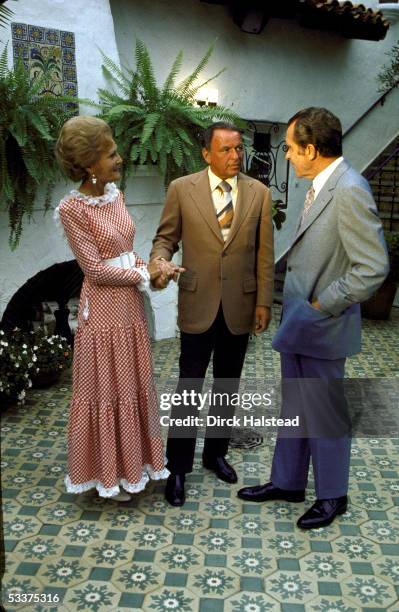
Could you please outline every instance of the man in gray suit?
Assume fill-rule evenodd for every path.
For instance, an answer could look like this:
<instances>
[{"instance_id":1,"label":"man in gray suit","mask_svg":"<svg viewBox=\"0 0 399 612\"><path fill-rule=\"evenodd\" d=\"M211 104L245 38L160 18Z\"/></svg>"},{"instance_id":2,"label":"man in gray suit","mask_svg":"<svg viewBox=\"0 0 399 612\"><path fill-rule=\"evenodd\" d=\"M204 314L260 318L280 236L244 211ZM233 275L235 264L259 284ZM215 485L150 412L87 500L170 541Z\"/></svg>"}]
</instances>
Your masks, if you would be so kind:
<instances>
[{"instance_id":1,"label":"man in gray suit","mask_svg":"<svg viewBox=\"0 0 399 612\"><path fill-rule=\"evenodd\" d=\"M280 326L273 340L273 347L281 353L282 391L282 417L300 415L300 427L298 433L279 431L274 454L270 483L244 488L237 493L240 498L251 501L281 500L299 502L304 501L309 464L312 457L317 500L298 521L298 526L304 529L316 528L330 524L336 516L346 512L350 453L350 425L342 383L346 357L360 351L360 304L379 288L388 271L388 259L382 228L368 182L342 158L342 129L339 119L326 109L311 107L298 112L289 120L286 138L287 150L286 157L295 168L297 176L312 180L291 246L284 255L287 265L283 296L283 312Z\"/></svg>"}]
</instances>

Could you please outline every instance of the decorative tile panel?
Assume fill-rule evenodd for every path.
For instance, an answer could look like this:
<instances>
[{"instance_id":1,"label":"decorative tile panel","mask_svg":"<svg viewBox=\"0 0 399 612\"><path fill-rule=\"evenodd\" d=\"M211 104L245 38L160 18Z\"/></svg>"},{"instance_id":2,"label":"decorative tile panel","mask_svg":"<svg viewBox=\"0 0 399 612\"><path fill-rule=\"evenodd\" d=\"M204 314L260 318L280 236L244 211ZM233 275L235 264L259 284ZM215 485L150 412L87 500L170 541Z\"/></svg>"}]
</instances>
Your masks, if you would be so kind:
<instances>
[{"instance_id":1,"label":"decorative tile panel","mask_svg":"<svg viewBox=\"0 0 399 612\"><path fill-rule=\"evenodd\" d=\"M64 95L78 97L75 46L75 37L73 32L65 31L28 24L14 22L11 24L14 65L20 56L30 74L32 80L43 75L44 71L48 74L41 93L45 95L56 96Z\"/></svg>"}]
</instances>

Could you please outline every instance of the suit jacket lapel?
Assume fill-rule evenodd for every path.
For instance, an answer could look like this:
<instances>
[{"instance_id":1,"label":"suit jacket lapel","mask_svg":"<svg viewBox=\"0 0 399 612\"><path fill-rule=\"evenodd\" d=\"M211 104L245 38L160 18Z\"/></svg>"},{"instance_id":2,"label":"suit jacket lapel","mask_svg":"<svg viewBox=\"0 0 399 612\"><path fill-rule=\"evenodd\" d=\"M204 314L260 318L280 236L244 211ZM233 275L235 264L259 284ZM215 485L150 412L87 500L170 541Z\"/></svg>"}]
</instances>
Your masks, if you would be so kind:
<instances>
[{"instance_id":1,"label":"suit jacket lapel","mask_svg":"<svg viewBox=\"0 0 399 612\"><path fill-rule=\"evenodd\" d=\"M237 198L232 225L225 244L225 248L229 245L234 238L246 216L247 216L252 206L255 195L255 191L253 187L253 181L240 173L238 176L238 191Z\"/></svg>"},{"instance_id":2,"label":"suit jacket lapel","mask_svg":"<svg viewBox=\"0 0 399 612\"><path fill-rule=\"evenodd\" d=\"M295 234L293 244L298 240L320 214L333 198L337 182L342 175L349 167L346 161L343 160L334 171L328 179L315 199L302 225L299 219L297 230Z\"/></svg>"},{"instance_id":3,"label":"suit jacket lapel","mask_svg":"<svg viewBox=\"0 0 399 612\"><path fill-rule=\"evenodd\" d=\"M193 183L190 195L194 202L199 212L215 235L222 244L224 242L217 219L211 193L207 168L205 170L195 177L192 182Z\"/></svg>"}]
</instances>

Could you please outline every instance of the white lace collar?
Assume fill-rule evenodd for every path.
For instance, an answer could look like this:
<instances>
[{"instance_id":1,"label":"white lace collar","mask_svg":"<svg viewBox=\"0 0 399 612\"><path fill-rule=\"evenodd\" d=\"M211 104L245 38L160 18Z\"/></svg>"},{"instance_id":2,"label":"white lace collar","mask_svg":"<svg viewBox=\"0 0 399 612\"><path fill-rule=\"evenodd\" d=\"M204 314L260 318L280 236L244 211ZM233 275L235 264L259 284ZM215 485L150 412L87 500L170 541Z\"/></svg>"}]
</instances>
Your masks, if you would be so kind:
<instances>
[{"instance_id":1,"label":"white lace collar","mask_svg":"<svg viewBox=\"0 0 399 612\"><path fill-rule=\"evenodd\" d=\"M104 194L100 196L92 196L86 195L75 189L70 192L70 196L71 195L78 198L83 201L87 204L94 206L103 206L115 200L119 194L119 190L114 183L106 183L104 190Z\"/></svg>"}]
</instances>

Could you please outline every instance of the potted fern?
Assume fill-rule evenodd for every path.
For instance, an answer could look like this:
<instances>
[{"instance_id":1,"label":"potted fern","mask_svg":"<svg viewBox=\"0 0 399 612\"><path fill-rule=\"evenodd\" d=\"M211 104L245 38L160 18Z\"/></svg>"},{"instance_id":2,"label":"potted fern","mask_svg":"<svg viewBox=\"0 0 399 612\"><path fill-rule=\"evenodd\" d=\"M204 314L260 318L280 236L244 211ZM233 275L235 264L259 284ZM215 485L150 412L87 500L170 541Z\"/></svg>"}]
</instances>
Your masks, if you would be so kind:
<instances>
[{"instance_id":1,"label":"potted fern","mask_svg":"<svg viewBox=\"0 0 399 612\"><path fill-rule=\"evenodd\" d=\"M191 73L176 85L176 80L182 65L183 51L179 52L163 85L157 84L151 59L148 50L142 41L137 40L135 50L136 69L119 68L110 58L103 54L103 70L113 89L99 89L99 103L101 111L101 117L109 123L113 131L120 153L125 161L122 178L122 188L125 187L127 177L135 164L146 164L157 163L166 183L179 176L197 171L203 166L200 150L199 132L213 121L222 120L233 122L239 125L243 124L236 114L221 106L196 106L195 95L201 87L221 74L223 70L204 82L198 82L200 74L207 65L213 50L211 46Z\"/></svg>"},{"instance_id":2,"label":"potted fern","mask_svg":"<svg viewBox=\"0 0 399 612\"><path fill-rule=\"evenodd\" d=\"M63 103L70 100L40 95L46 77L46 73L32 82L21 58L14 68L8 68L7 59L7 46L0 55L0 197L1 205L8 210L10 232L9 241L11 249L15 249L19 242L22 231L23 217L32 215L33 205L39 188L44 190L44 209L49 209L51 191L59 172L53 152L55 139L63 122L70 116L64 109Z\"/></svg>"}]
</instances>

